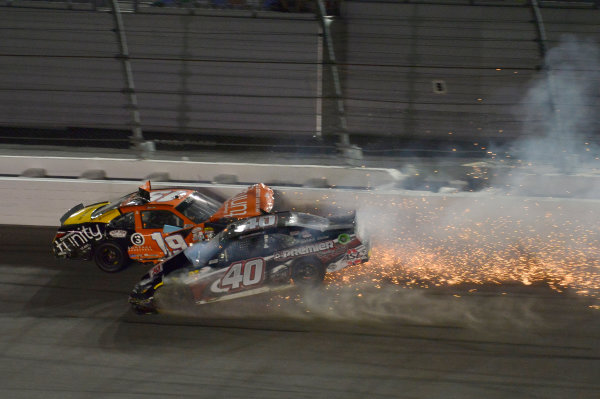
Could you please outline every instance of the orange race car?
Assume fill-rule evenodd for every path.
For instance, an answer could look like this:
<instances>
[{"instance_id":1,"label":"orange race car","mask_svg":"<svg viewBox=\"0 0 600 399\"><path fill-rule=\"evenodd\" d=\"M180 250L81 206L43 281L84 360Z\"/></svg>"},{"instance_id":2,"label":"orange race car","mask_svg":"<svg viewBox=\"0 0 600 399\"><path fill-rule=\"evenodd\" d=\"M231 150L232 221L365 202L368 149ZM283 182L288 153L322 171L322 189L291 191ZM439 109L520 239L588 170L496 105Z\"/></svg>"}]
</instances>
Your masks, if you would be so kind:
<instances>
[{"instance_id":1,"label":"orange race car","mask_svg":"<svg viewBox=\"0 0 600 399\"><path fill-rule=\"evenodd\" d=\"M122 269L132 260L140 262L157 262L186 248L195 242L207 240L220 231L229 223L234 220L270 213L274 203L274 191L262 183L253 186L222 203L195 190L180 188L152 189L149 181L135 192L124 196L116 201L107 201L86 206L79 204L63 215L60 220L61 224L52 243L53 251L56 257L93 259L102 270L108 272L116 272Z\"/></svg>"}]
</instances>

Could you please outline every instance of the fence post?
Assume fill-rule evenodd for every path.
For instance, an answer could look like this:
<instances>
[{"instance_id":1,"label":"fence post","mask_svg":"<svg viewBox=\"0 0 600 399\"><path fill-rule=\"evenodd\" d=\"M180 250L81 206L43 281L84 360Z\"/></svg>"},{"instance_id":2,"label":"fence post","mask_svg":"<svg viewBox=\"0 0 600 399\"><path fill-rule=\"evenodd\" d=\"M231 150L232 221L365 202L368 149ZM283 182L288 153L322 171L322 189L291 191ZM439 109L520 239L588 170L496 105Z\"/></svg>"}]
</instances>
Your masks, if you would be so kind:
<instances>
[{"instance_id":1,"label":"fence post","mask_svg":"<svg viewBox=\"0 0 600 399\"><path fill-rule=\"evenodd\" d=\"M154 150L152 142L145 142L143 136L136 92L133 79L133 75L122 17L117 0L111 0L112 12L115 26L115 30L119 44L120 52L118 56L121 62L126 87L122 90L128 96L132 117L132 136L131 143L138 156L142 158Z\"/></svg>"},{"instance_id":2,"label":"fence post","mask_svg":"<svg viewBox=\"0 0 600 399\"><path fill-rule=\"evenodd\" d=\"M563 172L569 173L569 162L565 159L561 153L561 147L565 146L566 137L563 119L556 104L556 98L558 94L553 71L551 66L547 63L546 58L548 50L547 45L547 37L542 15L539 5L538 0L530 0L530 4L532 9L538 34L539 44L539 49L542 60L541 71L546 81L548 96L548 104L551 114L556 125L556 129L548 133L552 134L548 138L555 141L556 146L555 161Z\"/></svg>"},{"instance_id":3,"label":"fence post","mask_svg":"<svg viewBox=\"0 0 600 399\"><path fill-rule=\"evenodd\" d=\"M362 159L362 150L358 147L351 144L347 128L347 121L343 95L340 76L334 49L330 26L332 19L327 16L326 8L324 4L323 0L317 0L317 11L321 22L325 45L327 48L327 56L330 66L334 89L334 95L336 103L336 108L339 120L339 126L337 134L339 140L337 144L338 149L344 158L349 161Z\"/></svg>"}]
</instances>

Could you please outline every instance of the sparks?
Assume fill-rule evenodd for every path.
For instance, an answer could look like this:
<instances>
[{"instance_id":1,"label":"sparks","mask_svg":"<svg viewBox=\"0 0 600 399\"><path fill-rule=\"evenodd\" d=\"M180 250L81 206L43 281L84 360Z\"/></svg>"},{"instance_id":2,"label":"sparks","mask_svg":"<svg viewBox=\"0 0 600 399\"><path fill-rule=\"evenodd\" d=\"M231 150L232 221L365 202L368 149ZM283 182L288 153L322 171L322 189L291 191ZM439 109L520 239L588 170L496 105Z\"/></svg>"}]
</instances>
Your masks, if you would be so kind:
<instances>
[{"instance_id":1,"label":"sparks","mask_svg":"<svg viewBox=\"0 0 600 399\"><path fill-rule=\"evenodd\" d=\"M450 211L443 207L431 207L423 197L394 202L393 206L381 205L370 213L364 228L371 233L372 257L368 263L344 269L326 277L328 286L369 285L379 287L386 283L408 288L427 288L462 285L473 290L472 285L518 285L527 286L544 285L557 292L568 291L600 301L600 249L597 245L600 235L600 227L584 213L579 217L573 216L573 212L558 204L552 212L539 210L537 204L526 203L516 210L513 204L506 204L506 210L496 204L486 205L486 212L465 204ZM395 225L386 229L391 220Z\"/></svg>"}]
</instances>

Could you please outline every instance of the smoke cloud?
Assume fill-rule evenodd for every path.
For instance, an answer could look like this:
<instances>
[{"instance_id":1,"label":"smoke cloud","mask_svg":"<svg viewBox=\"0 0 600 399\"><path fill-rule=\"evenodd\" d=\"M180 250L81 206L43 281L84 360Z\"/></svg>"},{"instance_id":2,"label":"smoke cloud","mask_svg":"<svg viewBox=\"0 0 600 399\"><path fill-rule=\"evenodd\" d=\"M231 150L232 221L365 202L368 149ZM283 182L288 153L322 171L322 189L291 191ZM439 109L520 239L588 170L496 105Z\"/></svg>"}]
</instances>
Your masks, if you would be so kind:
<instances>
[{"instance_id":1,"label":"smoke cloud","mask_svg":"<svg viewBox=\"0 0 600 399\"><path fill-rule=\"evenodd\" d=\"M519 105L520 109L526 115L521 134L522 139L513 144L512 151L523 162L539 166L550 166L561 172L571 173L593 161L598 161L598 147L597 143L600 126L598 118L600 111L600 50L595 42L570 35L564 35L557 46L551 48L547 53L543 70Z\"/></svg>"}]
</instances>

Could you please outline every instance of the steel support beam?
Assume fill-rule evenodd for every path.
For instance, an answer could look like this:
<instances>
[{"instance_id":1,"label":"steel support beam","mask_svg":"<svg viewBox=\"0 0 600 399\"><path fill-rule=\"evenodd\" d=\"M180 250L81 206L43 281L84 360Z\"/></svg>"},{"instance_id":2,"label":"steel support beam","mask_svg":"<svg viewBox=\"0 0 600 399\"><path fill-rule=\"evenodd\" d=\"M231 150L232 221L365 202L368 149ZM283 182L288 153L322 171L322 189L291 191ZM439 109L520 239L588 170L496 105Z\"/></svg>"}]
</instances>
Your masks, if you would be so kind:
<instances>
[{"instance_id":1,"label":"steel support beam","mask_svg":"<svg viewBox=\"0 0 600 399\"><path fill-rule=\"evenodd\" d=\"M119 5L117 0L111 0L112 14L113 14L115 29L119 45L119 52L118 57L122 66L123 75L126 86L123 91L127 95L132 117L132 125L131 123L132 132L131 145L139 157L143 158L147 156L149 152L153 152L153 143L144 141L138 104L137 97L135 90L133 75L129 54L124 25Z\"/></svg>"},{"instance_id":2,"label":"steel support beam","mask_svg":"<svg viewBox=\"0 0 600 399\"><path fill-rule=\"evenodd\" d=\"M338 132L334 133L338 136L338 141L337 146L343 157L349 160L357 160L362 159L362 150L358 147L351 144L347 128L347 121L340 75L336 57L330 26L333 21L333 19L327 15L325 6L323 0L317 0L317 11L321 22L325 45L327 49L327 56L330 67L332 80L334 89L334 95L339 122Z\"/></svg>"}]
</instances>

